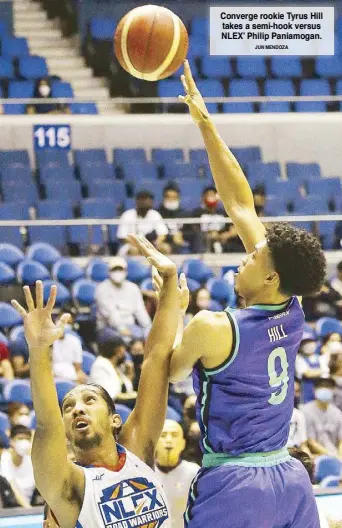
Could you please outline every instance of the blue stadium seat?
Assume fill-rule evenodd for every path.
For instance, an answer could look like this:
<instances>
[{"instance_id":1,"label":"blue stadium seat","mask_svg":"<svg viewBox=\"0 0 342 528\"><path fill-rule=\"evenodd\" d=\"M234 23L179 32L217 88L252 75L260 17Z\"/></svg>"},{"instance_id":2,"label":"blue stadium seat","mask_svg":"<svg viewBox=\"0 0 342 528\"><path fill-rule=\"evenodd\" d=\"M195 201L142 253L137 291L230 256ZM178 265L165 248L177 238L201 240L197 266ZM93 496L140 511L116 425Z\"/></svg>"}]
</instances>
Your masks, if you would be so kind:
<instances>
[{"instance_id":1,"label":"blue stadium seat","mask_svg":"<svg viewBox=\"0 0 342 528\"><path fill-rule=\"evenodd\" d=\"M241 165L244 165L249 162L261 162L262 160L261 155L261 151L260 147L255 146L251 146L249 147L236 147L238 148L232 147L230 149L238 161Z\"/></svg>"},{"instance_id":2,"label":"blue stadium seat","mask_svg":"<svg viewBox=\"0 0 342 528\"><path fill-rule=\"evenodd\" d=\"M207 57L203 57L201 64L201 71L204 76L212 79L219 78L224 78L231 77L233 74L232 70L231 63L228 57L216 56L211 56Z\"/></svg>"},{"instance_id":3,"label":"blue stadium seat","mask_svg":"<svg viewBox=\"0 0 342 528\"><path fill-rule=\"evenodd\" d=\"M336 177L329 177L331 178L326 178L319 180L317 179L307 180L307 190L309 194L320 195L325 197L331 199L335 196L340 196L341 192L341 182L340 178Z\"/></svg>"},{"instance_id":4,"label":"blue stadium seat","mask_svg":"<svg viewBox=\"0 0 342 528\"><path fill-rule=\"evenodd\" d=\"M25 339L25 331L24 326L22 323L21 325L13 327L9 333L9 338L10 342L13 342L18 340L19 339Z\"/></svg>"},{"instance_id":5,"label":"blue stadium seat","mask_svg":"<svg viewBox=\"0 0 342 528\"><path fill-rule=\"evenodd\" d=\"M136 181L134 186L134 190L135 194L140 193L138 192L145 191L149 192L153 195L155 202L155 206L162 200L163 192L166 182L161 180L157 180L143 178Z\"/></svg>"},{"instance_id":6,"label":"blue stadium seat","mask_svg":"<svg viewBox=\"0 0 342 528\"><path fill-rule=\"evenodd\" d=\"M29 56L30 53L27 39L18 37L8 37L2 40L1 47L1 53L3 57L17 57L15 58L25 57Z\"/></svg>"},{"instance_id":7,"label":"blue stadium seat","mask_svg":"<svg viewBox=\"0 0 342 528\"><path fill-rule=\"evenodd\" d=\"M43 286L44 294L43 292L44 299L44 303L46 303L48 299L50 294L50 290L52 285L57 285L57 294L55 307L61 307L67 303L71 300L71 297L69 292L67 288L62 284L52 280L47 280L43 282Z\"/></svg>"},{"instance_id":8,"label":"blue stadium seat","mask_svg":"<svg viewBox=\"0 0 342 528\"><path fill-rule=\"evenodd\" d=\"M205 149L190 149L189 152L189 159L191 163L200 163L204 165L208 164L208 157L207 153Z\"/></svg>"},{"instance_id":9,"label":"blue stadium seat","mask_svg":"<svg viewBox=\"0 0 342 528\"><path fill-rule=\"evenodd\" d=\"M326 250L333 249L335 238L336 221L325 221L323 222L319 222L319 235L321 239L322 247Z\"/></svg>"},{"instance_id":10,"label":"blue stadium seat","mask_svg":"<svg viewBox=\"0 0 342 528\"><path fill-rule=\"evenodd\" d=\"M294 214L310 215L321 214L329 214L329 209L327 201L324 201L321 196L316 196L310 195L312 196L304 197L298 196L293 200Z\"/></svg>"},{"instance_id":11,"label":"blue stadium seat","mask_svg":"<svg viewBox=\"0 0 342 528\"><path fill-rule=\"evenodd\" d=\"M314 471L315 481L319 483L326 477L331 476L339 477L341 473L342 468L341 467L341 461L336 457L323 455L316 457L315 462L315 466Z\"/></svg>"},{"instance_id":12,"label":"blue stadium seat","mask_svg":"<svg viewBox=\"0 0 342 528\"><path fill-rule=\"evenodd\" d=\"M96 104L92 102L85 103L77 102L75 103L71 103L69 106L71 113L76 115L81 114L94 115L98 114L98 109Z\"/></svg>"},{"instance_id":13,"label":"blue stadium seat","mask_svg":"<svg viewBox=\"0 0 342 528\"><path fill-rule=\"evenodd\" d=\"M89 26L90 34L93 39L100 40L106 40L104 41L112 40L114 36L116 26L116 22L112 19L107 17L97 16L99 17L92 17Z\"/></svg>"},{"instance_id":14,"label":"blue stadium seat","mask_svg":"<svg viewBox=\"0 0 342 528\"><path fill-rule=\"evenodd\" d=\"M7 264L3 262L0 262L0 285L5 285L12 284L15 280L15 274L12 268Z\"/></svg>"},{"instance_id":15,"label":"blue stadium seat","mask_svg":"<svg viewBox=\"0 0 342 528\"><path fill-rule=\"evenodd\" d=\"M200 76L199 75L198 67L196 59L187 57L194 79L195 79ZM180 79L181 75L184 73L184 69L183 64L172 74L171 78ZM203 61L205 57L203 57L202 60Z\"/></svg>"},{"instance_id":16,"label":"blue stadium seat","mask_svg":"<svg viewBox=\"0 0 342 528\"><path fill-rule=\"evenodd\" d=\"M236 305L236 296L234 292L234 287L222 279L212 278L207 281L206 286L213 300L215 300L221 304L221 309L223 305L232 307Z\"/></svg>"},{"instance_id":17,"label":"blue stadium seat","mask_svg":"<svg viewBox=\"0 0 342 528\"><path fill-rule=\"evenodd\" d=\"M341 58L335 55L336 56L321 56L316 58L315 63L315 71L318 76L327 78L328 77L335 78L342 77L342 62Z\"/></svg>"},{"instance_id":18,"label":"blue stadium seat","mask_svg":"<svg viewBox=\"0 0 342 528\"><path fill-rule=\"evenodd\" d=\"M288 201L292 201L298 195L299 191L299 186L296 181L284 181L269 179L265 180L265 189L267 194L276 196L284 198L284 200Z\"/></svg>"},{"instance_id":19,"label":"blue stadium seat","mask_svg":"<svg viewBox=\"0 0 342 528\"><path fill-rule=\"evenodd\" d=\"M182 415L175 410L175 409L168 405L167 407L166 418L166 419L176 421L174 422L181 423L182 421Z\"/></svg>"},{"instance_id":20,"label":"blue stadium seat","mask_svg":"<svg viewBox=\"0 0 342 528\"><path fill-rule=\"evenodd\" d=\"M81 163L88 162L102 162L106 163L107 162L107 158L105 149L101 149L99 148L97 149L75 150L74 152L76 165L80 165Z\"/></svg>"},{"instance_id":21,"label":"blue stadium seat","mask_svg":"<svg viewBox=\"0 0 342 528\"><path fill-rule=\"evenodd\" d=\"M57 395L59 404L61 404L63 400L67 393L75 387L75 383L74 383L67 381L56 380L55 384L56 386Z\"/></svg>"},{"instance_id":22,"label":"blue stadium seat","mask_svg":"<svg viewBox=\"0 0 342 528\"><path fill-rule=\"evenodd\" d=\"M16 202L0 204L0 220L25 220L29 219L28 210L29 205L27 201L22 201L20 202ZM19 227L0 227L0 243L8 243L18 247L18 248L23 249L23 240L21 232Z\"/></svg>"},{"instance_id":23,"label":"blue stadium seat","mask_svg":"<svg viewBox=\"0 0 342 528\"><path fill-rule=\"evenodd\" d=\"M260 112L265 113L283 113L290 112L290 103L286 102L280 102L264 102L260 104Z\"/></svg>"},{"instance_id":24,"label":"blue stadium seat","mask_svg":"<svg viewBox=\"0 0 342 528\"><path fill-rule=\"evenodd\" d=\"M304 183L315 178L321 178L321 169L319 163L303 163L287 162L286 165L287 178L290 180L293 180L299 183Z\"/></svg>"},{"instance_id":25,"label":"blue stadium seat","mask_svg":"<svg viewBox=\"0 0 342 528\"><path fill-rule=\"evenodd\" d=\"M287 202L285 198L271 197L267 197L265 207L265 216L279 216L287 215L289 214L287 206Z\"/></svg>"},{"instance_id":26,"label":"blue stadium seat","mask_svg":"<svg viewBox=\"0 0 342 528\"><path fill-rule=\"evenodd\" d=\"M157 93L158 97L178 97L178 96L183 94L184 93L184 89L180 80L178 79L166 79L159 81L157 85Z\"/></svg>"},{"instance_id":27,"label":"blue stadium seat","mask_svg":"<svg viewBox=\"0 0 342 528\"><path fill-rule=\"evenodd\" d=\"M30 167L30 160L29 155L27 150L10 150L6 151L0 151L0 166L5 167L11 165L15 165L19 163L26 167ZM28 84L33 87L33 83L29 82ZM27 84L26 80L24 83Z\"/></svg>"},{"instance_id":28,"label":"blue stadium seat","mask_svg":"<svg viewBox=\"0 0 342 528\"><path fill-rule=\"evenodd\" d=\"M164 179L171 180L175 180L179 178L192 178L196 176L195 167L194 165L187 163L170 162L165 164L164 169Z\"/></svg>"},{"instance_id":29,"label":"blue stadium seat","mask_svg":"<svg viewBox=\"0 0 342 528\"><path fill-rule=\"evenodd\" d=\"M11 59L3 57L1 57L0 60L0 79L10 79L15 77L14 67Z\"/></svg>"},{"instance_id":30,"label":"blue stadium seat","mask_svg":"<svg viewBox=\"0 0 342 528\"><path fill-rule=\"evenodd\" d=\"M3 41L4 40L10 36L11 31L8 23L7 20L1 19L0 20L0 37Z\"/></svg>"},{"instance_id":31,"label":"blue stadium seat","mask_svg":"<svg viewBox=\"0 0 342 528\"><path fill-rule=\"evenodd\" d=\"M48 226L37 226L29 227L28 231L29 235L30 244L41 242L50 243L54 246L60 249L64 248L66 245L66 230L65 226L52 225Z\"/></svg>"},{"instance_id":32,"label":"blue stadium seat","mask_svg":"<svg viewBox=\"0 0 342 528\"><path fill-rule=\"evenodd\" d=\"M53 83L52 81L51 92L51 96L54 98L73 98L74 94L73 93L73 89L70 83L69 82L55 81Z\"/></svg>"},{"instance_id":33,"label":"blue stadium seat","mask_svg":"<svg viewBox=\"0 0 342 528\"><path fill-rule=\"evenodd\" d=\"M31 169L28 167L18 167L11 165L12 166L3 167L1 171L1 179L4 181L13 181L31 184L33 183Z\"/></svg>"},{"instance_id":34,"label":"blue stadium seat","mask_svg":"<svg viewBox=\"0 0 342 528\"><path fill-rule=\"evenodd\" d=\"M139 284L144 280L149 277L150 277L151 273L150 268L148 267L136 260L130 259L128 259L127 264L127 280L128 280L137 284Z\"/></svg>"},{"instance_id":35,"label":"blue stadium seat","mask_svg":"<svg viewBox=\"0 0 342 528\"><path fill-rule=\"evenodd\" d=\"M18 99L23 98L32 98L34 94L34 82L30 80L22 81L9 81L8 96L10 98L14 98Z\"/></svg>"},{"instance_id":36,"label":"blue stadium seat","mask_svg":"<svg viewBox=\"0 0 342 528\"><path fill-rule=\"evenodd\" d=\"M230 81L229 88L228 92L230 97L245 97L260 96L257 82L254 80L234 79ZM232 102L234 103L223 103L223 112L232 113L249 113L254 111L253 103L247 102L238 103Z\"/></svg>"},{"instance_id":37,"label":"blue stadium seat","mask_svg":"<svg viewBox=\"0 0 342 528\"><path fill-rule=\"evenodd\" d=\"M216 79L199 79L197 82L197 86L203 97L224 97L225 95L223 86L220 80ZM218 103L206 103L209 112L214 112L212 113L218 112Z\"/></svg>"},{"instance_id":38,"label":"blue stadium seat","mask_svg":"<svg viewBox=\"0 0 342 528\"><path fill-rule=\"evenodd\" d=\"M331 95L331 91L330 86L328 81L324 79L303 79L300 84L300 95L306 96ZM308 102L303 101L294 104L297 112L325 112L327 109L327 103L322 101Z\"/></svg>"},{"instance_id":39,"label":"blue stadium seat","mask_svg":"<svg viewBox=\"0 0 342 528\"><path fill-rule=\"evenodd\" d=\"M4 388L4 397L7 402L17 402L24 403L28 405L32 405L32 398L31 393L30 384L29 380L22 380L16 379L9 382Z\"/></svg>"},{"instance_id":40,"label":"blue stadium seat","mask_svg":"<svg viewBox=\"0 0 342 528\"><path fill-rule=\"evenodd\" d=\"M1 243L0 246L0 262L3 262L12 267L16 267L24 258L24 254L20 249L13 245L8 243Z\"/></svg>"},{"instance_id":41,"label":"blue stadium seat","mask_svg":"<svg viewBox=\"0 0 342 528\"><path fill-rule=\"evenodd\" d=\"M146 152L143 148L129 149L124 149L118 148L113 150L113 160L116 165L127 164L134 162L135 163L143 163L147 162Z\"/></svg>"},{"instance_id":42,"label":"blue stadium seat","mask_svg":"<svg viewBox=\"0 0 342 528\"><path fill-rule=\"evenodd\" d=\"M45 182L45 190L47 199L51 200L57 197L60 200L65 199L77 204L82 199L81 186L80 182L73 180L68 181L68 180L62 181L64 182L53 180L52 179Z\"/></svg>"},{"instance_id":43,"label":"blue stadium seat","mask_svg":"<svg viewBox=\"0 0 342 528\"><path fill-rule=\"evenodd\" d=\"M182 201L182 205L184 200L185 200L190 196L195 199L195 206L193 207L197 207L200 205L201 197L203 189L206 185L203 181L201 184L198 179L194 178L184 178L177 180L177 185L180 190Z\"/></svg>"},{"instance_id":44,"label":"blue stadium seat","mask_svg":"<svg viewBox=\"0 0 342 528\"><path fill-rule=\"evenodd\" d=\"M32 285L38 280L42 280L42 281L50 279L50 274L44 265L38 262L26 259L20 263L17 269L17 277L19 284Z\"/></svg>"},{"instance_id":45,"label":"blue stadium seat","mask_svg":"<svg viewBox=\"0 0 342 528\"><path fill-rule=\"evenodd\" d=\"M47 243L36 243L28 247L27 253L27 258L37 262L48 268L50 268L55 262L61 258L60 252L54 247Z\"/></svg>"},{"instance_id":46,"label":"blue stadium seat","mask_svg":"<svg viewBox=\"0 0 342 528\"><path fill-rule=\"evenodd\" d=\"M197 259L188 259L183 262L182 268L182 272L184 272L186 276L196 281L201 284L207 282L214 274L211 268L202 261Z\"/></svg>"},{"instance_id":47,"label":"blue stadium seat","mask_svg":"<svg viewBox=\"0 0 342 528\"><path fill-rule=\"evenodd\" d=\"M292 81L288 79L271 79L271 80L265 80L264 91L265 96L296 96L294 86ZM269 111L280 112L286 112L290 111L290 103L286 102L270 102L266 103L262 103L260 108L264 113L264 111L271 112Z\"/></svg>"},{"instance_id":48,"label":"blue stadium seat","mask_svg":"<svg viewBox=\"0 0 342 528\"><path fill-rule=\"evenodd\" d=\"M84 218L115 218L115 201L108 199L108 200L93 198L85 199L81 202L81 216Z\"/></svg>"},{"instance_id":49,"label":"blue stadium seat","mask_svg":"<svg viewBox=\"0 0 342 528\"><path fill-rule=\"evenodd\" d=\"M24 115L26 112L26 106L25 104L15 103L4 103L3 107L4 109L4 114L7 115ZM23 98L23 97L24 96L20 97Z\"/></svg>"},{"instance_id":50,"label":"blue stadium seat","mask_svg":"<svg viewBox=\"0 0 342 528\"><path fill-rule=\"evenodd\" d=\"M81 217L86 218L98 218L100 219L107 218L111 219L116 217L116 212L117 204L113 199L97 198L89 198L81 201ZM69 234L69 242L80 245L82 247L88 246L89 244L100 245L105 243L105 235L101 225L95 225L89 230L88 226L78 225L70 226L68 230Z\"/></svg>"},{"instance_id":51,"label":"blue stadium seat","mask_svg":"<svg viewBox=\"0 0 342 528\"><path fill-rule=\"evenodd\" d=\"M326 476L320 483L320 487L323 488L338 488L340 485L340 477L338 476Z\"/></svg>"},{"instance_id":52,"label":"blue stadium seat","mask_svg":"<svg viewBox=\"0 0 342 528\"><path fill-rule=\"evenodd\" d=\"M49 75L47 64L45 58L38 56L29 56L31 57L20 58L18 64L19 68L19 72L21 76L27 79L39 79L45 77Z\"/></svg>"},{"instance_id":53,"label":"blue stadium seat","mask_svg":"<svg viewBox=\"0 0 342 528\"><path fill-rule=\"evenodd\" d=\"M74 303L76 303L78 307L86 306L88 307L92 305L95 301L95 297L96 283L89 279L83 279L83 278L74 282L72 286L72 296Z\"/></svg>"},{"instance_id":54,"label":"blue stadium seat","mask_svg":"<svg viewBox=\"0 0 342 528\"><path fill-rule=\"evenodd\" d=\"M271 58L271 72L273 76L283 78L300 78L302 75L302 67L300 57L291 56L287 57L283 56L276 56Z\"/></svg>"},{"instance_id":55,"label":"blue stadium seat","mask_svg":"<svg viewBox=\"0 0 342 528\"><path fill-rule=\"evenodd\" d=\"M121 166L121 167L125 180L132 183L137 182L142 179L153 179L157 180L158 176L158 171L157 166L153 163L128 163Z\"/></svg>"},{"instance_id":56,"label":"blue stadium seat","mask_svg":"<svg viewBox=\"0 0 342 528\"><path fill-rule=\"evenodd\" d=\"M101 282L109 278L109 268L108 263L100 259L92 259L89 263L86 269L86 276L93 281L97 282Z\"/></svg>"},{"instance_id":57,"label":"blue stadium seat","mask_svg":"<svg viewBox=\"0 0 342 528\"><path fill-rule=\"evenodd\" d=\"M265 58L261 56L250 57L246 56L239 56L236 60L236 66L238 75L246 79L251 78L249 79L264 78L267 76Z\"/></svg>"},{"instance_id":58,"label":"blue stadium seat","mask_svg":"<svg viewBox=\"0 0 342 528\"><path fill-rule=\"evenodd\" d=\"M191 35L197 35L203 37L207 37L209 34L209 21L208 17L196 16L194 16L191 21Z\"/></svg>"},{"instance_id":59,"label":"blue stadium seat","mask_svg":"<svg viewBox=\"0 0 342 528\"><path fill-rule=\"evenodd\" d=\"M318 318L316 325L316 332L318 337L321 338L331 333L338 333L342 335L342 323L336 319L331 317L323 317L319 319Z\"/></svg>"},{"instance_id":60,"label":"blue stadium seat","mask_svg":"<svg viewBox=\"0 0 342 528\"><path fill-rule=\"evenodd\" d=\"M22 318L18 313L11 305L4 302L0 302L0 328L2 329L7 328L11 328L20 324L22 324Z\"/></svg>"},{"instance_id":61,"label":"blue stadium seat","mask_svg":"<svg viewBox=\"0 0 342 528\"><path fill-rule=\"evenodd\" d=\"M116 407L116 411L120 416L122 420L123 425L127 420L132 411L131 410L130 408L122 404L116 404L115 407Z\"/></svg>"},{"instance_id":62,"label":"blue stadium seat","mask_svg":"<svg viewBox=\"0 0 342 528\"><path fill-rule=\"evenodd\" d=\"M266 163L255 161L257 162L249 162L245 163L245 167L249 182L253 189L257 184L266 184L266 182L279 180L281 177L280 164L277 162L272 162Z\"/></svg>"},{"instance_id":63,"label":"blue stadium seat","mask_svg":"<svg viewBox=\"0 0 342 528\"><path fill-rule=\"evenodd\" d=\"M36 152L36 161L39 169L43 169L44 167L53 168L59 167L66 168L70 167L69 157L67 152L63 150L49 149L45 149L40 151L40 150Z\"/></svg>"},{"instance_id":64,"label":"blue stadium seat","mask_svg":"<svg viewBox=\"0 0 342 528\"><path fill-rule=\"evenodd\" d=\"M71 284L75 281L80 279L84 277L84 270L79 266L71 259L67 258L62 258L53 264L52 271L52 278L57 281L67 286Z\"/></svg>"},{"instance_id":65,"label":"blue stadium seat","mask_svg":"<svg viewBox=\"0 0 342 528\"><path fill-rule=\"evenodd\" d=\"M152 279L150 277L143 280L140 285L140 289L143 291L154 291L154 288L152 283Z\"/></svg>"},{"instance_id":66,"label":"blue stadium seat","mask_svg":"<svg viewBox=\"0 0 342 528\"><path fill-rule=\"evenodd\" d=\"M197 290L201 287L201 284L197 281L187 276L187 280L188 288L190 292L193 292Z\"/></svg>"},{"instance_id":67,"label":"blue stadium seat","mask_svg":"<svg viewBox=\"0 0 342 528\"><path fill-rule=\"evenodd\" d=\"M97 180L110 180L114 181L114 175L113 166L107 162L97 161L92 162L88 161L86 162L82 162L79 166L79 171L80 177L83 183L89 184Z\"/></svg>"},{"instance_id":68,"label":"blue stadium seat","mask_svg":"<svg viewBox=\"0 0 342 528\"><path fill-rule=\"evenodd\" d=\"M73 218L73 210L71 201L59 200L45 200L43 201L39 201L37 205L37 214L38 218L43 219L69 219Z\"/></svg>"},{"instance_id":69,"label":"blue stadium seat","mask_svg":"<svg viewBox=\"0 0 342 528\"><path fill-rule=\"evenodd\" d=\"M1 332L0 333L0 342L6 344L7 346L9 342L6 336Z\"/></svg>"},{"instance_id":70,"label":"blue stadium seat","mask_svg":"<svg viewBox=\"0 0 342 528\"><path fill-rule=\"evenodd\" d=\"M91 353L87 351L83 351L83 356L82 367L83 373L84 371L86 375L90 375L91 368L96 358L95 358L94 354Z\"/></svg>"},{"instance_id":71,"label":"blue stadium seat","mask_svg":"<svg viewBox=\"0 0 342 528\"><path fill-rule=\"evenodd\" d=\"M89 198L110 198L118 204L123 203L126 198L126 187L124 182L112 179L111 180L105 179L97 179L99 180L88 181L88 194Z\"/></svg>"},{"instance_id":72,"label":"blue stadium seat","mask_svg":"<svg viewBox=\"0 0 342 528\"><path fill-rule=\"evenodd\" d=\"M26 201L29 205L35 205L38 200L38 194L36 186L32 183L27 182L25 185L22 181L9 180L11 181L4 180L6 181L2 181L2 192L5 203L6 202Z\"/></svg>"},{"instance_id":73,"label":"blue stadium seat","mask_svg":"<svg viewBox=\"0 0 342 528\"><path fill-rule=\"evenodd\" d=\"M190 36L189 39L189 45L187 57L188 59L192 59L204 57L208 55L209 49L209 43L206 39L199 35L194 35L196 36Z\"/></svg>"},{"instance_id":74,"label":"blue stadium seat","mask_svg":"<svg viewBox=\"0 0 342 528\"><path fill-rule=\"evenodd\" d=\"M153 148L152 151L152 162L158 165L165 165L171 162L184 162L184 150L179 148L175 149L169 149Z\"/></svg>"},{"instance_id":75,"label":"blue stadium seat","mask_svg":"<svg viewBox=\"0 0 342 528\"><path fill-rule=\"evenodd\" d=\"M0 429L1 431L6 433L10 431L11 427L8 416L6 413L2 412L0 412Z\"/></svg>"},{"instance_id":76,"label":"blue stadium seat","mask_svg":"<svg viewBox=\"0 0 342 528\"><path fill-rule=\"evenodd\" d=\"M48 165L41 168L39 172L40 181L43 185L44 183L53 181L54 182L59 181L63 181L63 185L65 181L65 183L74 181L74 172L72 167L68 166L52 166ZM58 196L58 192L57 194L52 197L55 198Z\"/></svg>"}]
</instances>

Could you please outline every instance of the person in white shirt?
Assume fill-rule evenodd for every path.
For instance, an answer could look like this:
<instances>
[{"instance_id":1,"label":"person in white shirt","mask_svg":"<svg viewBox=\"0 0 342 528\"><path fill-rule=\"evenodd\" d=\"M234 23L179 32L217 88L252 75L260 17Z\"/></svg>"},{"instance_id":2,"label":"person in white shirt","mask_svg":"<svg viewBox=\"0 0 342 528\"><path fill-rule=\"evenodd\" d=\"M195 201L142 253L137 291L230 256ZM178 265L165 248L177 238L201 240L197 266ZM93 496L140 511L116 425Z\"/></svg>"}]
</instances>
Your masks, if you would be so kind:
<instances>
[{"instance_id":1,"label":"person in white shirt","mask_svg":"<svg viewBox=\"0 0 342 528\"><path fill-rule=\"evenodd\" d=\"M63 338L59 339L53 343L52 350L52 355L53 373L56 378L79 383L85 383L87 379L86 375L82 370L83 351L81 341L75 334L66 332Z\"/></svg>"},{"instance_id":2,"label":"person in white shirt","mask_svg":"<svg viewBox=\"0 0 342 528\"><path fill-rule=\"evenodd\" d=\"M125 344L122 339L116 338L99 344L99 355L93 363L90 374L90 382L95 383L105 388L113 400L119 403L128 404L135 401L137 395L133 388L132 382L125 374L124 369L125 365L126 349Z\"/></svg>"},{"instance_id":3,"label":"person in white shirt","mask_svg":"<svg viewBox=\"0 0 342 528\"><path fill-rule=\"evenodd\" d=\"M137 285L127 280L127 262L121 257L114 257L111 262L110 274L110 278L102 282L97 286L95 294L97 326L97 338L98 342L104 342L112 338L121 337L127 342L147 336L151 325L151 319L145 307L141 291Z\"/></svg>"},{"instance_id":4,"label":"person in white shirt","mask_svg":"<svg viewBox=\"0 0 342 528\"><path fill-rule=\"evenodd\" d=\"M157 445L156 454L156 466L155 470L164 489L170 505L172 522L172 528L183 528L184 524L183 517L186 507L189 489L192 481L200 468L197 464L182 460L181 455L185 448L185 440L182 427L176 422L172 420L166 420L161 436Z\"/></svg>"},{"instance_id":5,"label":"person in white shirt","mask_svg":"<svg viewBox=\"0 0 342 528\"><path fill-rule=\"evenodd\" d=\"M130 245L127 238L129 234L143 235L159 249L168 233L168 229L160 213L153 208L153 202L154 198L153 194L148 191L141 191L136 194L136 208L127 210L122 214L117 232L117 237L124 245L119 255L127 254L128 250L129 252Z\"/></svg>"},{"instance_id":6,"label":"person in white shirt","mask_svg":"<svg viewBox=\"0 0 342 528\"><path fill-rule=\"evenodd\" d=\"M10 438L10 449L2 452L0 462L0 474L7 479L11 486L19 503L26 508L30 507L31 501L36 488L35 483L32 463L31 458L32 434L30 429L22 425L16 425L11 429Z\"/></svg>"},{"instance_id":7,"label":"person in white shirt","mask_svg":"<svg viewBox=\"0 0 342 528\"><path fill-rule=\"evenodd\" d=\"M310 454L310 451L307 445L307 435L306 422L304 414L298 407L300 406L301 389L299 380L295 380L294 387L295 391L294 406L293 413L291 419L290 425L290 429L288 441L286 447L296 447L301 449L301 450Z\"/></svg>"}]
</instances>

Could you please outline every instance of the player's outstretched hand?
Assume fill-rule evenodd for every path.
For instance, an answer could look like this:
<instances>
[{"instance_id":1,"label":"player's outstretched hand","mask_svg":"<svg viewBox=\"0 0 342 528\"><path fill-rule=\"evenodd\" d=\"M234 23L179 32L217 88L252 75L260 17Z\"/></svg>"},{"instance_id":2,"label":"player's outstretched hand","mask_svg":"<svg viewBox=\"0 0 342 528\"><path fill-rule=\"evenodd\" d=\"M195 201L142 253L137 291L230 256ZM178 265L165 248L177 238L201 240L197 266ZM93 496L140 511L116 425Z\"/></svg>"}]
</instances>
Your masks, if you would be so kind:
<instances>
[{"instance_id":1,"label":"player's outstretched hand","mask_svg":"<svg viewBox=\"0 0 342 528\"><path fill-rule=\"evenodd\" d=\"M131 243L138 248L141 254L146 257L150 264L156 268L162 278L170 277L177 274L177 268L175 263L169 258L157 250L145 237L136 235L129 235L128 238Z\"/></svg>"},{"instance_id":2,"label":"player's outstretched hand","mask_svg":"<svg viewBox=\"0 0 342 528\"><path fill-rule=\"evenodd\" d=\"M55 304L57 288L54 284L51 288L49 298L45 307L43 300L43 285L42 281L36 281L36 305L35 305L29 286L23 288L27 306L27 310L15 300L10 301L13 306L23 318L26 339L30 349L42 350L52 345L55 341L63 336L64 332L64 328L68 321L70 316L69 314L63 314L57 325L52 320L52 311Z\"/></svg>"},{"instance_id":3,"label":"player's outstretched hand","mask_svg":"<svg viewBox=\"0 0 342 528\"><path fill-rule=\"evenodd\" d=\"M209 113L207 109L203 99L194 81L188 61L186 60L184 63L184 75L181 75L181 81L183 85L186 95L184 96L180 95L179 97L189 108L191 116L196 124L198 124L203 121L209 118Z\"/></svg>"},{"instance_id":4,"label":"player's outstretched hand","mask_svg":"<svg viewBox=\"0 0 342 528\"><path fill-rule=\"evenodd\" d=\"M188 308L190 296L186 277L184 273L180 274L178 290L180 305L181 315L185 315L187 308ZM152 269L152 280L154 289L156 293L157 299L159 299L160 292L163 286L163 280L154 266Z\"/></svg>"}]
</instances>

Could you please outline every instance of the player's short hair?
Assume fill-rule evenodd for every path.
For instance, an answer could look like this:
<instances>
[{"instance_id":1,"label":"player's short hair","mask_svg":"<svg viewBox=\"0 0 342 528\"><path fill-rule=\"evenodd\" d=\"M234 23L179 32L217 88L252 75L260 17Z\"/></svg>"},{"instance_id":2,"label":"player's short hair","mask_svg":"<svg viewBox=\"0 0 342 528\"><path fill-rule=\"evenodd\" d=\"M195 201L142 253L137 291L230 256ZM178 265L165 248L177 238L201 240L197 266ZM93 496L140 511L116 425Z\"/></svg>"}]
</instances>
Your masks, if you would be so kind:
<instances>
[{"instance_id":1,"label":"player's short hair","mask_svg":"<svg viewBox=\"0 0 342 528\"><path fill-rule=\"evenodd\" d=\"M314 483L314 464L313 460L310 456L310 455L298 448L292 447L288 448L289 454L294 458L300 461L305 468L309 476L311 483Z\"/></svg>"},{"instance_id":2,"label":"player's short hair","mask_svg":"<svg viewBox=\"0 0 342 528\"><path fill-rule=\"evenodd\" d=\"M31 437L32 432L31 431L28 427L18 424L19 425L14 425L11 429L10 434L10 438L12 439L18 435L21 434L23 434L29 437Z\"/></svg>"},{"instance_id":3,"label":"player's short hair","mask_svg":"<svg viewBox=\"0 0 342 528\"><path fill-rule=\"evenodd\" d=\"M111 415L116 413L116 408L113 400L105 388L100 385L93 383L87 383L83 386L96 388L105 402L107 406L109 414ZM74 389L70 389L65 395L62 401L60 407L62 411L63 408L63 404L65 400L69 394Z\"/></svg>"},{"instance_id":4,"label":"player's short hair","mask_svg":"<svg viewBox=\"0 0 342 528\"><path fill-rule=\"evenodd\" d=\"M314 381L314 388L321 388L321 387L333 389L336 387L336 383L334 379L332 378L319 378Z\"/></svg>"},{"instance_id":5,"label":"player's short hair","mask_svg":"<svg viewBox=\"0 0 342 528\"><path fill-rule=\"evenodd\" d=\"M326 259L318 239L310 233L306 231L292 226L286 223L273 223L267 230L267 243L275 269L279 275L280 281L280 288L285 294L302 296L313 294L320 291L325 279L326 271Z\"/></svg>"}]
</instances>

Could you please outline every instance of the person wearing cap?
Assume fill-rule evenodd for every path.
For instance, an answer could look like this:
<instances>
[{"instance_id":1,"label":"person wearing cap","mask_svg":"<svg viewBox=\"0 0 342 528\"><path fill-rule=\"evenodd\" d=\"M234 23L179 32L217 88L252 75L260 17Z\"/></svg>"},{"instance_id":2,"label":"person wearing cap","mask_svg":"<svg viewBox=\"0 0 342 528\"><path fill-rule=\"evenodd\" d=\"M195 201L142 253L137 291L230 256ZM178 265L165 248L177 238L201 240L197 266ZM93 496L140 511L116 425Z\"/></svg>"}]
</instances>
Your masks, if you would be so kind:
<instances>
[{"instance_id":1,"label":"person wearing cap","mask_svg":"<svg viewBox=\"0 0 342 528\"><path fill-rule=\"evenodd\" d=\"M144 236L159 249L168 233L168 229L161 215L157 210L153 209L154 196L150 191L142 190L135 195L136 205L135 209L130 209L124 212L120 218L120 223L117 232L117 239L124 245L119 254L128 254L130 246L127 238L129 234L136 234Z\"/></svg>"},{"instance_id":2,"label":"person wearing cap","mask_svg":"<svg viewBox=\"0 0 342 528\"><path fill-rule=\"evenodd\" d=\"M323 357L318 354L318 346L314 338L314 334L308 331L304 331L302 339L295 363L296 376L302 383L302 388L303 402L306 403L314 399L314 380L323 376L329 376L329 369L326 362Z\"/></svg>"},{"instance_id":3,"label":"person wearing cap","mask_svg":"<svg viewBox=\"0 0 342 528\"><path fill-rule=\"evenodd\" d=\"M120 257L114 257L111 262L110 271L110 277L97 286L95 294L97 326L97 337L100 343L116 337L122 337L126 342L130 342L131 340L144 338L148 332L151 324L151 319L145 307L141 291L137 285L127 280L127 264L124 258Z\"/></svg>"}]
</instances>

